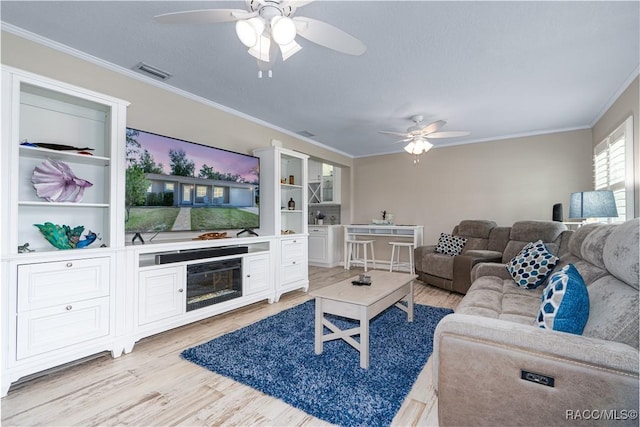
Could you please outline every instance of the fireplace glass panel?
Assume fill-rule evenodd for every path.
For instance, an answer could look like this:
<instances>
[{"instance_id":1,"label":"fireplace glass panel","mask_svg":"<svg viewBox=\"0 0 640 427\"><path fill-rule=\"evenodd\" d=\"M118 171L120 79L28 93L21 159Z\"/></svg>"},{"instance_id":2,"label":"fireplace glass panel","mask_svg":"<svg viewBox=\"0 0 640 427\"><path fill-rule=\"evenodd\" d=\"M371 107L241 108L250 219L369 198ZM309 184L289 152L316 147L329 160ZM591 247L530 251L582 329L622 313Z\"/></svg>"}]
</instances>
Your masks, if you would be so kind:
<instances>
[{"instance_id":1,"label":"fireplace glass panel","mask_svg":"<svg viewBox=\"0 0 640 427\"><path fill-rule=\"evenodd\" d=\"M237 298L242 296L242 262L241 258L208 262L189 265L187 268L187 296L186 311L190 311Z\"/></svg>"}]
</instances>

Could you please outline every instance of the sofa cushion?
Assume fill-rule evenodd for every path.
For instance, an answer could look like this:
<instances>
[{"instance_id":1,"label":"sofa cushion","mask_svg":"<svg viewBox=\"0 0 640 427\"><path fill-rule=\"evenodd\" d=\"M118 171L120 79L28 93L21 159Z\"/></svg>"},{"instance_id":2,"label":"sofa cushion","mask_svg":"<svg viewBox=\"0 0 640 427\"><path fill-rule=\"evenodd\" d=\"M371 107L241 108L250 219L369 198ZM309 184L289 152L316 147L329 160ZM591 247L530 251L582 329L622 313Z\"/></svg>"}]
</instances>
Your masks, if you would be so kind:
<instances>
[{"instance_id":1,"label":"sofa cushion","mask_svg":"<svg viewBox=\"0 0 640 427\"><path fill-rule=\"evenodd\" d=\"M638 290L640 286L640 258L639 254L640 228L640 218L636 218L620 225L611 233L603 249L604 253L603 257L603 261L608 271L614 276L633 288Z\"/></svg>"},{"instance_id":2,"label":"sofa cushion","mask_svg":"<svg viewBox=\"0 0 640 427\"><path fill-rule=\"evenodd\" d=\"M528 290L515 286L512 279L505 279L494 276L483 276L474 281L474 282L456 308L455 312L461 314L474 315L504 320L527 325L532 325L535 320L540 305L541 287L533 290Z\"/></svg>"},{"instance_id":3,"label":"sofa cushion","mask_svg":"<svg viewBox=\"0 0 640 427\"><path fill-rule=\"evenodd\" d=\"M422 260L422 271L427 274L451 280L453 277L453 268L454 258L453 256L445 255L435 252L425 254Z\"/></svg>"},{"instance_id":4,"label":"sofa cushion","mask_svg":"<svg viewBox=\"0 0 640 427\"><path fill-rule=\"evenodd\" d=\"M494 221L484 220L463 220L458 224L457 234L464 237L473 237L485 239L489 239L490 231L498 225Z\"/></svg>"},{"instance_id":5,"label":"sofa cushion","mask_svg":"<svg viewBox=\"0 0 640 427\"><path fill-rule=\"evenodd\" d=\"M532 241L541 240L546 243L549 242L554 242L567 228L562 222L541 221L527 220L525 221L519 221L514 223L511 229L510 239L518 241Z\"/></svg>"},{"instance_id":6,"label":"sofa cushion","mask_svg":"<svg viewBox=\"0 0 640 427\"><path fill-rule=\"evenodd\" d=\"M572 264L569 264L552 275L542 295L536 324L541 328L581 335L589 317L589 296L583 279Z\"/></svg>"},{"instance_id":7,"label":"sofa cushion","mask_svg":"<svg viewBox=\"0 0 640 427\"><path fill-rule=\"evenodd\" d=\"M544 283L546 279L560 259L548 251L542 240L539 240L528 244L517 255L506 264L507 269L513 277L516 284L527 289L533 289Z\"/></svg>"},{"instance_id":8,"label":"sofa cushion","mask_svg":"<svg viewBox=\"0 0 640 427\"><path fill-rule=\"evenodd\" d=\"M435 251L442 254L451 256L460 255L467 241L466 238L445 233L441 233L440 237L436 246Z\"/></svg>"}]
</instances>

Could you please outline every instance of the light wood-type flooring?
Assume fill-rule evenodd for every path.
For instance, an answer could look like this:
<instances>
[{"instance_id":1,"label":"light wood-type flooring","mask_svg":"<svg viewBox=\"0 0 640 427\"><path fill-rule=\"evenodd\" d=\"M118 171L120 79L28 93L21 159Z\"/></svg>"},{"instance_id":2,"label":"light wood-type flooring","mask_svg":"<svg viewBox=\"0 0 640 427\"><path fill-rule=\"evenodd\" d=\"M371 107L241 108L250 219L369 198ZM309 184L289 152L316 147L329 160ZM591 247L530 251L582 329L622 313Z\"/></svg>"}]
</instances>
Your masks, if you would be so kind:
<instances>
[{"instance_id":1,"label":"light wood-type flooring","mask_svg":"<svg viewBox=\"0 0 640 427\"><path fill-rule=\"evenodd\" d=\"M179 357L180 351L245 326L310 299L303 291L294 291L283 295L278 303L259 302L243 308L146 338L137 343L131 353L114 360L107 354L13 385L8 394L1 402L1 422L3 426L35 426L72 425L95 426L132 425L138 426L205 425L245 426L260 425L271 426L326 425L328 424L276 399L184 360ZM428 362L396 416L392 425L402 426L417 425L437 425L437 400L432 386L431 362ZM462 296L416 282L414 293L415 303L454 308ZM320 288L361 273L362 269L345 270L341 267L329 269L310 267L310 289Z\"/></svg>"}]
</instances>

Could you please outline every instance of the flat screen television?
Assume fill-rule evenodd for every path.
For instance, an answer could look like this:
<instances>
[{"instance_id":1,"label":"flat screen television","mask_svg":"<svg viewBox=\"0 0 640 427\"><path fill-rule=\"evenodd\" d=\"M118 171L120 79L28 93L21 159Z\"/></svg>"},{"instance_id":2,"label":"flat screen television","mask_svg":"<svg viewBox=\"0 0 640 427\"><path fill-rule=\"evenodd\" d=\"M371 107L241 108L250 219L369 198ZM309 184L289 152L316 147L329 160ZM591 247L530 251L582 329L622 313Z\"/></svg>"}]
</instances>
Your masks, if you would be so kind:
<instances>
[{"instance_id":1,"label":"flat screen television","mask_svg":"<svg viewBox=\"0 0 640 427\"><path fill-rule=\"evenodd\" d=\"M187 232L192 231L249 230L259 227L259 158L252 156L130 128L126 129L126 152L127 160L125 200L126 209L125 228L126 233L153 233L175 231Z\"/></svg>"}]
</instances>

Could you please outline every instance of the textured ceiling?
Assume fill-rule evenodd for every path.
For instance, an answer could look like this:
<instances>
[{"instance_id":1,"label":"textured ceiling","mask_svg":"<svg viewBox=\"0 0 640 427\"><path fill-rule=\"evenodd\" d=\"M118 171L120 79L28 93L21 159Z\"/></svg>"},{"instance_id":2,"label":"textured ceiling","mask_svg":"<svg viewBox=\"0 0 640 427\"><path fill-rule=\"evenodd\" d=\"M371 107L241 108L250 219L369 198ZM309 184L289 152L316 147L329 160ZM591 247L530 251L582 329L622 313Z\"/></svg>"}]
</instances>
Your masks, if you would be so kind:
<instances>
[{"instance_id":1,"label":"textured ceiling","mask_svg":"<svg viewBox=\"0 0 640 427\"><path fill-rule=\"evenodd\" d=\"M127 69L142 61L167 71L174 75L165 83L294 133L305 130L315 135L310 139L355 157L402 151L402 144L393 144L394 136L378 134L378 130L405 131L411 124L408 117L422 113L426 121L445 120L449 123L440 130L470 130L468 137L432 140L436 146L467 143L590 127L638 72L640 51L640 2L565 2L543 1L536 2L318 1L298 9L296 15L323 20L357 37L367 45L367 52L361 57L348 56L297 38L303 49L287 61L275 65L272 78L257 79L257 64L236 37L233 23L205 25L161 25L151 19L158 14L192 9L225 8L244 9L244 2L137 1L41 2L3 0L0 4L1 21L87 53Z\"/></svg>"}]
</instances>

